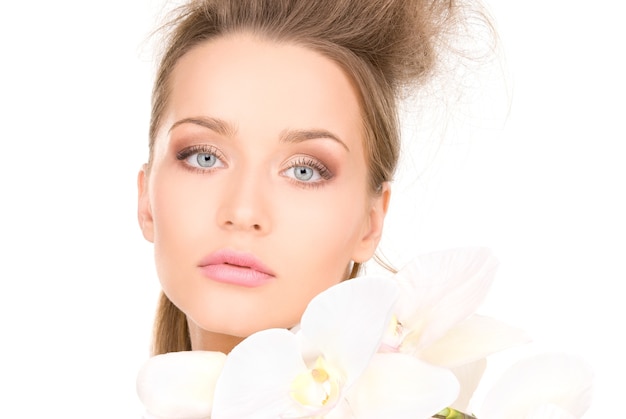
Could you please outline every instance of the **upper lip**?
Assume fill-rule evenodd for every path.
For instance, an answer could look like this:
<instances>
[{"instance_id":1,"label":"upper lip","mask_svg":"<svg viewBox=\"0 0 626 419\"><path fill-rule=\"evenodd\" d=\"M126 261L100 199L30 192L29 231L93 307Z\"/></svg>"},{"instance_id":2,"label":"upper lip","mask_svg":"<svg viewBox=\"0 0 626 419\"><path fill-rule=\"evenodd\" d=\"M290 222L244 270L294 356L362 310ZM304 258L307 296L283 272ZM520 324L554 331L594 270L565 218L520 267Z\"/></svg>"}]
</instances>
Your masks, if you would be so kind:
<instances>
[{"instance_id":1,"label":"upper lip","mask_svg":"<svg viewBox=\"0 0 626 419\"><path fill-rule=\"evenodd\" d=\"M245 252L241 252L229 249L223 249L214 252L208 255L201 260L198 267L202 267L210 265L225 264L252 269L269 275L274 276L274 273L257 258L253 254Z\"/></svg>"}]
</instances>

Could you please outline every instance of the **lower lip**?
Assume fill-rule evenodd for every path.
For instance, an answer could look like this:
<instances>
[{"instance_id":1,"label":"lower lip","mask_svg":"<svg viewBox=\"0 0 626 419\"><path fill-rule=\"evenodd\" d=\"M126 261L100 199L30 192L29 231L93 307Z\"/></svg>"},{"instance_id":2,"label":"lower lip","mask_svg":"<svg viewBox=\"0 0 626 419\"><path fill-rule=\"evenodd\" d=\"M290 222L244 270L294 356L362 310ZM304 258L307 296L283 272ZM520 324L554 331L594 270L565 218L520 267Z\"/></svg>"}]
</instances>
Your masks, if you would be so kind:
<instances>
[{"instance_id":1,"label":"lower lip","mask_svg":"<svg viewBox=\"0 0 626 419\"><path fill-rule=\"evenodd\" d=\"M272 275L249 268L225 264L216 264L212 265L207 265L200 268L203 274L210 279L217 282L241 286L248 287L256 287L264 285L274 278Z\"/></svg>"}]
</instances>

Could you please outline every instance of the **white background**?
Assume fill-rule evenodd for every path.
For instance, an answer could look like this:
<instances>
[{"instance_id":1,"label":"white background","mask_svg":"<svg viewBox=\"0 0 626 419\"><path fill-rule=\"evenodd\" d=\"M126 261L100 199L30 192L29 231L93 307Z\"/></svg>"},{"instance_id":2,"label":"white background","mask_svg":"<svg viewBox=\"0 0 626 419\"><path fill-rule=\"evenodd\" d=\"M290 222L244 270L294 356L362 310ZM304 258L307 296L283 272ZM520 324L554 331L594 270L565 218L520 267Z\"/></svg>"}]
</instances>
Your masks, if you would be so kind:
<instances>
[{"instance_id":1,"label":"white background","mask_svg":"<svg viewBox=\"0 0 626 419\"><path fill-rule=\"evenodd\" d=\"M143 41L154 26L162 5L158 0L92 2L35 0L28 2L2 2L0 9L0 264L0 416L16 418L49 417L88 418L139 417L141 409L135 397L134 376L148 353L151 323L158 288L150 247L141 237L135 217L136 173L147 154L147 132L152 70L150 46ZM407 152L400 172L382 249L397 266L419 252L466 245L490 246L501 261L497 280L481 312L521 327L534 337L534 343L509 354L558 349L583 357L596 372L596 396L587 418L612 417L623 404L625 364L623 288L626 281L626 151L624 59L624 7L615 2L490 0L488 4L496 22L504 55L494 73L502 79L486 83L467 96L471 107L451 106L445 131L434 117L414 131L407 122ZM515 356L494 356L493 368L505 365ZM448 137L437 150L439 130Z\"/></svg>"}]
</instances>

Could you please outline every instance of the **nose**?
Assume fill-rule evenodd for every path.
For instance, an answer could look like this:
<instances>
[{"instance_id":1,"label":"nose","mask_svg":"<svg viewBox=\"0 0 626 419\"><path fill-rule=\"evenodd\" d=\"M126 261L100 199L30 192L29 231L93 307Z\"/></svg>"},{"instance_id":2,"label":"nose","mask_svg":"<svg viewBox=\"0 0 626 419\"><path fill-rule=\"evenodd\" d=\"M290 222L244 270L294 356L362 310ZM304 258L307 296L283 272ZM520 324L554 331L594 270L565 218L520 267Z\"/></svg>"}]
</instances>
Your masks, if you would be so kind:
<instances>
[{"instance_id":1,"label":"nose","mask_svg":"<svg viewBox=\"0 0 626 419\"><path fill-rule=\"evenodd\" d=\"M269 186L264 184L262 177L250 174L251 175L233 175L227 185L222 191L223 196L219 198L221 203L217 213L218 221L218 225L223 229L235 231L247 231L254 232L258 234L265 234L271 230L268 203L266 197L270 195L267 190Z\"/></svg>"}]
</instances>

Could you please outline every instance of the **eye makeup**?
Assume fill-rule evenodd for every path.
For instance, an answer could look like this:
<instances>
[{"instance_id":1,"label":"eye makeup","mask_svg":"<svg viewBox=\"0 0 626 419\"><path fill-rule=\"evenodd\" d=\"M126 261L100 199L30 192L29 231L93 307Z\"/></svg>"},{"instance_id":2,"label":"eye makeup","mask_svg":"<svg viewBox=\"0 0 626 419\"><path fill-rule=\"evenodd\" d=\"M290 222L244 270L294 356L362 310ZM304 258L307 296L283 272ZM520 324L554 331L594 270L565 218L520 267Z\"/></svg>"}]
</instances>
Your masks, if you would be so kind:
<instances>
[{"instance_id":1,"label":"eye makeup","mask_svg":"<svg viewBox=\"0 0 626 419\"><path fill-rule=\"evenodd\" d=\"M226 163L225 157L218 148L212 145L203 144L199 144L186 147L176 153L176 160L183 162L184 168L202 173L209 172L218 168L225 167Z\"/></svg>"}]
</instances>

